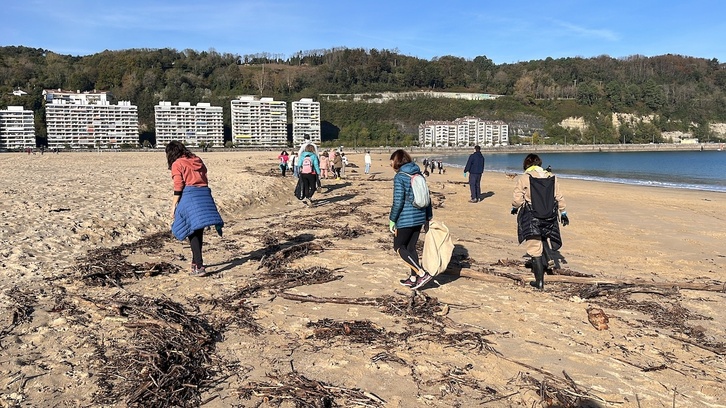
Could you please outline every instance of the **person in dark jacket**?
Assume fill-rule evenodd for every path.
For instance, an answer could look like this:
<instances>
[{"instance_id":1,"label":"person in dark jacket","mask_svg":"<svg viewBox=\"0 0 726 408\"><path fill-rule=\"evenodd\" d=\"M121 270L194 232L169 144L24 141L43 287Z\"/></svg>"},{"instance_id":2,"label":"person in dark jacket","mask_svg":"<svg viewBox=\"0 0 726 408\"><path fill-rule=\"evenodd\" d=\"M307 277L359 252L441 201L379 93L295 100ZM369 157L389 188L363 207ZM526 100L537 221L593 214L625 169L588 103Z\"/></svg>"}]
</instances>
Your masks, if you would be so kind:
<instances>
[{"instance_id":1,"label":"person in dark jacket","mask_svg":"<svg viewBox=\"0 0 726 408\"><path fill-rule=\"evenodd\" d=\"M465 177L468 172L468 180L470 187L471 198L469 202L474 203L482 201L483 197L481 193L481 178L484 170L485 160L480 150L480 146L476 145L475 148L475 152L470 155L465 166L464 171Z\"/></svg>"},{"instance_id":2,"label":"person in dark jacket","mask_svg":"<svg viewBox=\"0 0 726 408\"><path fill-rule=\"evenodd\" d=\"M543 255L544 241L549 240L553 250L558 250L562 244L558 221L558 214L563 227L569 224L564 197L560 190L556 177L542 168L542 162L538 155L530 154L525 157L523 164L524 174L518 176L513 194L511 214L517 214L518 232L518 240L520 244L524 241L527 253L530 257L535 280L529 284L540 290L544 288L544 273L547 262Z\"/></svg>"},{"instance_id":3,"label":"person in dark jacket","mask_svg":"<svg viewBox=\"0 0 726 408\"><path fill-rule=\"evenodd\" d=\"M414 163L410 155L400 148L392 153L390 159L392 167L396 173L393 179L393 200L389 216L389 229L394 235L393 248L410 269L410 275L407 279L399 281L402 285L414 289L419 289L428 283L433 278L420 264L416 246L421 231L428 232L429 222L433 216L431 203L425 208L417 208L413 206L413 190L411 186L411 175L422 174L419 166Z\"/></svg>"}]
</instances>

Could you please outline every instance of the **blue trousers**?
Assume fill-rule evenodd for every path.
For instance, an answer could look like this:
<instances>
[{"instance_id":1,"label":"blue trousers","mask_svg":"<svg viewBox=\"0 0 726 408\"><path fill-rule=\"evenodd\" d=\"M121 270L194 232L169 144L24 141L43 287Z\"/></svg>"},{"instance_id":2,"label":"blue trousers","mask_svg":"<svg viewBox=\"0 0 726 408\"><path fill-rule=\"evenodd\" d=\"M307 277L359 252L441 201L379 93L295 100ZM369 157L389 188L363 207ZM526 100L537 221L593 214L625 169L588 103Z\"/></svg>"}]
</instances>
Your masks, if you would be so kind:
<instances>
[{"instance_id":1,"label":"blue trousers","mask_svg":"<svg viewBox=\"0 0 726 408\"><path fill-rule=\"evenodd\" d=\"M481 189L481 181L482 173L475 174L477 173L469 173L469 181L471 196L471 200L477 200L482 198Z\"/></svg>"}]
</instances>

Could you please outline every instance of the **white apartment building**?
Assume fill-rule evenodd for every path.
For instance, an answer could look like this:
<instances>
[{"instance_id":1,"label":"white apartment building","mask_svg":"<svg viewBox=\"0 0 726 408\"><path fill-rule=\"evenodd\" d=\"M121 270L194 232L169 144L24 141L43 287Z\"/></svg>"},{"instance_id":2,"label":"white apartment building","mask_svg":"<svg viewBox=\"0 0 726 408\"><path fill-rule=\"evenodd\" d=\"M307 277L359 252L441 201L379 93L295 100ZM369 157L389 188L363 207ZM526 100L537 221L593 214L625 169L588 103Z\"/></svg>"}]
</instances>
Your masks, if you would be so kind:
<instances>
[{"instance_id":1,"label":"white apartment building","mask_svg":"<svg viewBox=\"0 0 726 408\"><path fill-rule=\"evenodd\" d=\"M138 116L138 108L129 101L119 101L117 105L111 105L107 98L107 92L79 92L44 90L48 144L49 148L117 148L124 144L134 146L139 143Z\"/></svg>"},{"instance_id":2,"label":"white apartment building","mask_svg":"<svg viewBox=\"0 0 726 408\"><path fill-rule=\"evenodd\" d=\"M32 110L25 110L23 106L8 106L6 110L0 110L0 149L18 150L36 147L34 119L34 114Z\"/></svg>"},{"instance_id":3,"label":"white apartment building","mask_svg":"<svg viewBox=\"0 0 726 408\"><path fill-rule=\"evenodd\" d=\"M232 142L244 146L254 146L283 147L287 146L287 104L283 101L276 101L272 98L266 97L259 98L249 95L245 95L231 101L231 114Z\"/></svg>"},{"instance_id":4,"label":"white apartment building","mask_svg":"<svg viewBox=\"0 0 726 408\"><path fill-rule=\"evenodd\" d=\"M482 146L492 146L505 145L509 144L508 129L508 125L501 121L485 121L475 117L468 116L463 118L458 118L453 121L427 121L419 126L419 145L423 147L463 147L479 145Z\"/></svg>"},{"instance_id":5,"label":"white apartment building","mask_svg":"<svg viewBox=\"0 0 726 408\"><path fill-rule=\"evenodd\" d=\"M509 145L509 140L508 125L502 121L494 121L490 122L488 120L485 124L485 138L484 145L488 146Z\"/></svg>"},{"instance_id":6,"label":"white apartment building","mask_svg":"<svg viewBox=\"0 0 726 408\"><path fill-rule=\"evenodd\" d=\"M457 126L455 123L446 121L427 121L423 124L419 125L419 145L429 147L452 147L456 146Z\"/></svg>"},{"instance_id":7,"label":"white apartment building","mask_svg":"<svg viewBox=\"0 0 726 408\"><path fill-rule=\"evenodd\" d=\"M293 142L293 146L299 146L304 139L305 134L310 135L310 140L315 144L319 145L321 141L321 128L320 103L315 101L311 98L302 98L300 101L292 102L293 132L292 130Z\"/></svg>"},{"instance_id":8,"label":"white apartment building","mask_svg":"<svg viewBox=\"0 0 726 408\"><path fill-rule=\"evenodd\" d=\"M196 147L203 143L207 143L214 147L224 147L223 118L223 107L212 106L208 103L199 103L192 105L188 102L180 102L175 106L170 102L162 101L154 107L156 132L156 148L163 148L170 142L174 140L180 141L191 147Z\"/></svg>"}]
</instances>

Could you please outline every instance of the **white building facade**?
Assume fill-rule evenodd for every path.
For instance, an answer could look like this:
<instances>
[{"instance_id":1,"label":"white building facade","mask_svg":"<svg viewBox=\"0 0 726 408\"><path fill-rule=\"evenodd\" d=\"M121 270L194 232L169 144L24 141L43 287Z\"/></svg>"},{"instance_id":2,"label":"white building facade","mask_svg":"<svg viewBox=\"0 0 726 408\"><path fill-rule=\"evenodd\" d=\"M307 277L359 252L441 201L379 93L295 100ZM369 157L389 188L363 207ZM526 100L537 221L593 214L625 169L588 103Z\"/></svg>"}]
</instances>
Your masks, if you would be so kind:
<instances>
[{"instance_id":1,"label":"white building facade","mask_svg":"<svg viewBox=\"0 0 726 408\"><path fill-rule=\"evenodd\" d=\"M231 101L231 117L232 139L233 143L244 146L287 147L287 104L283 101L276 101L272 98L263 97L259 98L249 95L245 95Z\"/></svg>"},{"instance_id":2,"label":"white building facade","mask_svg":"<svg viewBox=\"0 0 726 408\"><path fill-rule=\"evenodd\" d=\"M9 106L4 110L0 110L0 149L19 150L36 147L34 119L34 114L32 110L27 110L20 106Z\"/></svg>"},{"instance_id":3,"label":"white building facade","mask_svg":"<svg viewBox=\"0 0 726 408\"><path fill-rule=\"evenodd\" d=\"M49 148L117 148L122 145L137 146L139 141L138 108L129 101L120 101L115 105L111 105L105 92L77 92L44 90L48 144Z\"/></svg>"},{"instance_id":4,"label":"white building facade","mask_svg":"<svg viewBox=\"0 0 726 408\"><path fill-rule=\"evenodd\" d=\"M299 101L292 102L292 112L293 126L292 130L293 142L293 146L299 146L304 139L305 134L310 135L310 140L318 146L321 141L321 136L320 103L315 101L311 98L303 98Z\"/></svg>"},{"instance_id":5,"label":"white building facade","mask_svg":"<svg viewBox=\"0 0 726 408\"><path fill-rule=\"evenodd\" d=\"M468 116L463 118L458 118L453 121L427 121L419 125L419 145L423 147L466 147L478 145L481 146L500 146L509 144L509 140L508 125L501 121L485 121L475 117Z\"/></svg>"},{"instance_id":6,"label":"white building facade","mask_svg":"<svg viewBox=\"0 0 726 408\"><path fill-rule=\"evenodd\" d=\"M223 107L212 106L208 103L199 103L192 105L188 102L180 102L176 105L166 101L162 101L154 107L156 132L156 148L163 148L170 142L174 140L180 141L191 147L196 147L203 143L212 147L224 147Z\"/></svg>"}]
</instances>

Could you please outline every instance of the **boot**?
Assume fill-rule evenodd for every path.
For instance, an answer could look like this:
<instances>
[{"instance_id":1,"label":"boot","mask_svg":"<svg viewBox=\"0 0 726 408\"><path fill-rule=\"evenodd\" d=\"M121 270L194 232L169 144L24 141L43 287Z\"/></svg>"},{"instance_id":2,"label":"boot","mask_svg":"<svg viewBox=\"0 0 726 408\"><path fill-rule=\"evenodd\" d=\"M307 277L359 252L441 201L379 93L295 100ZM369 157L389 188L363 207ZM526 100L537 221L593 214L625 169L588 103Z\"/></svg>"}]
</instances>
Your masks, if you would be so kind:
<instances>
[{"instance_id":1,"label":"boot","mask_svg":"<svg viewBox=\"0 0 726 408\"><path fill-rule=\"evenodd\" d=\"M534 274L535 280L530 282L530 285L536 288L536 289L543 290L544 286L544 266L543 261L541 256L537 257L532 257L532 269Z\"/></svg>"}]
</instances>

